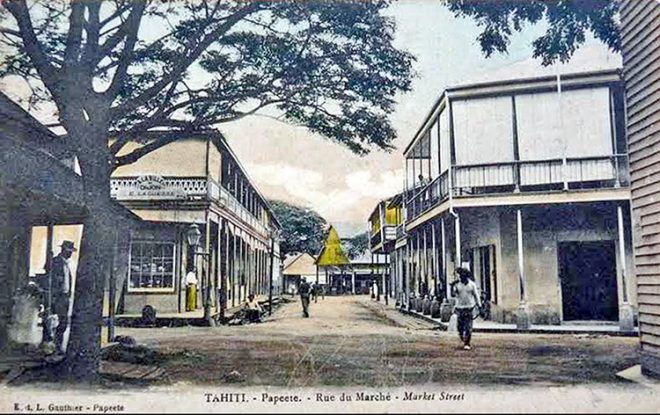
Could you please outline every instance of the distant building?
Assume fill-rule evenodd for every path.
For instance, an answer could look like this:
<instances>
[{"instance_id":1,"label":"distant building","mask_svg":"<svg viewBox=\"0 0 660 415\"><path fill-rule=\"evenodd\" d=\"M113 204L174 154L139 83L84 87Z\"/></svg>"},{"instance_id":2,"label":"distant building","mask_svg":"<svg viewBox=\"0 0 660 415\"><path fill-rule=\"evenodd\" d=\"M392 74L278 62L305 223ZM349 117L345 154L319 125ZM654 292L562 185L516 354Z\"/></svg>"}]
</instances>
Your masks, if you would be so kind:
<instances>
[{"instance_id":1,"label":"distant building","mask_svg":"<svg viewBox=\"0 0 660 415\"><path fill-rule=\"evenodd\" d=\"M309 283L316 282L317 275L316 258L307 253L299 253L286 258L283 265L282 277L283 289L284 293L293 294L298 294L298 288L302 278L305 278ZM318 282L321 284L325 284L325 275L323 275L323 280Z\"/></svg>"},{"instance_id":2,"label":"distant building","mask_svg":"<svg viewBox=\"0 0 660 415\"><path fill-rule=\"evenodd\" d=\"M118 249L115 265L118 293L116 305L119 314L139 314L144 306L151 305L160 313L186 313L184 276L195 267L199 287L197 309L203 308L204 293L208 290L213 310L218 311L240 305L251 292L259 296L268 296L272 274L275 294L281 291L279 244L276 238L280 226L266 200L258 191L225 140L215 133L206 136L182 138L146 155L133 164L118 168L111 178L111 196L140 217L143 222L138 226L134 226ZM200 249L206 256L195 255L186 240L193 224L201 231Z\"/></svg>"},{"instance_id":3,"label":"distant building","mask_svg":"<svg viewBox=\"0 0 660 415\"><path fill-rule=\"evenodd\" d=\"M373 257L374 266L383 267L383 278L379 278L377 282L381 290L388 296L396 299L397 304L401 304L404 290L405 279L400 264L403 259L403 250L406 245L405 231L403 227L403 210L401 204L392 203L396 198L401 199L401 194L392 198L379 202L369 217L369 249Z\"/></svg>"},{"instance_id":4,"label":"distant building","mask_svg":"<svg viewBox=\"0 0 660 415\"><path fill-rule=\"evenodd\" d=\"M451 303L448 287L458 266L471 268L477 284L491 304L492 319L502 322L516 322L520 328L527 328L530 323L558 324L570 320L594 320L618 322L622 329L631 330L636 302L630 221L630 192L624 112L624 91L620 70L614 69L521 79L511 79L447 88L430 111L404 152L407 190L385 206L402 209L405 224L394 242L398 275L406 276L396 289L397 298L430 295ZM378 237L388 239L383 231Z\"/></svg>"}]
</instances>

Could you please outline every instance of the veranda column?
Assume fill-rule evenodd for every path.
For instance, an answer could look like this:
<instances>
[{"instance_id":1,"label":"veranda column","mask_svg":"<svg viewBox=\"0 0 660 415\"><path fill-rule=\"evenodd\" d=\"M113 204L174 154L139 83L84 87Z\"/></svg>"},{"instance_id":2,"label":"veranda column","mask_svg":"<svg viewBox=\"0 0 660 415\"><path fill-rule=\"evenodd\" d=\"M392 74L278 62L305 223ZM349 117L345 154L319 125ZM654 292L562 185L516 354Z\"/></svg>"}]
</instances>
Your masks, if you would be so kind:
<instances>
[{"instance_id":1,"label":"veranda column","mask_svg":"<svg viewBox=\"0 0 660 415\"><path fill-rule=\"evenodd\" d=\"M436 241L436 231L435 224L433 221L431 224L431 230L432 236L431 240L432 248L432 274L431 280L433 285L433 289L432 291L435 297L438 293L437 290L437 286L438 280L437 282L438 270L438 253Z\"/></svg>"},{"instance_id":2,"label":"veranda column","mask_svg":"<svg viewBox=\"0 0 660 415\"><path fill-rule=\"evenodd\" d=\"M622 302L619 308L619 322L620 330L630 331L634 330L634 320L633 309L629 302L626 272L625 234L622 205L617 205L617 213L619 245L619 259L621 276L622 296Z\"/></svg>"},{"instance_id":3,"label":"veranda column","mask_svg":"<svg viewBox=\"0 0 660 415\"><path fill-rule=\"evenodd\" d=\"M429 269L427 233L427 228L425 225L423 228L423 260L424 264L423 269L424 270L423 275L423 281L425 290L422 292L420 288L420 293L424 296L428 295L428 274Z\"/></svg>"},{"instance_id":4,"label":"veranda column","mask_svg":"<svg viewBox=\"0 0 660 415\"><path fill-rule=\"evenodd\" d=\"M355 285L356 281L356 276L355 269L353 268L351 269L352 273L352 294L355 295L356 293Z\"/></svg>"},{"instance_id":5,"label":"veranda column","mask_svg":"<svg viewBox=\"0 0 660 415\"><path fill-rule=\"evenodd\" d=\"M441 251L443 282L445 287L445 291L440 310L441 320L444 322L448 322L452 313L452 306L450 301L451 295L451 289L448 275L448 271L446 239L446 234L444 217L442 217L440 221L441 239Z\"/></svg>"},{"instance_id":6,"label":"veranda column","mask_svg":"<svg viewBox=\"0 0 660 415\"><path fill-rule=\"evenodd\" d=\"M531 324L527 300L527 287L524 269L523 231L522 226L522 214L521 209L516 209L517 235L518 261L518 269L520 288L520 303L517 312L516 324L519 330L525 330L529 329Z\"/></svg>"}]
</instances>

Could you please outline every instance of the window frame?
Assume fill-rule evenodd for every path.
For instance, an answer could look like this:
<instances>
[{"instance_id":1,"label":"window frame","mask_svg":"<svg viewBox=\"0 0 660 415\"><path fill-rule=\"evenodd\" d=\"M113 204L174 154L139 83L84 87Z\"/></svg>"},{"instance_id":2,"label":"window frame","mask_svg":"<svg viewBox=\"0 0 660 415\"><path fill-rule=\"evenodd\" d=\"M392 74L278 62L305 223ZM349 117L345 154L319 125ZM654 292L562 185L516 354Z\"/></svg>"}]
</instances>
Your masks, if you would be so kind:
<instances>
[{"instance_id":1,"label":"window frame","mask_svg":"<svg viewBox=\"0 0 660 415\"><path fill-rule=\"evenodd\" d=\"M177 275L177 245L175 241L157 240L131 240L129 245L127 285L127 293L161 293L172 294L176 293L177 283L176 285ZM168 245L172 246L172 287L152 287L150 288L132 287L131 281L132 271L131 267L133 259L132 251L135 244Z\"/></svg>"}]
</instances>

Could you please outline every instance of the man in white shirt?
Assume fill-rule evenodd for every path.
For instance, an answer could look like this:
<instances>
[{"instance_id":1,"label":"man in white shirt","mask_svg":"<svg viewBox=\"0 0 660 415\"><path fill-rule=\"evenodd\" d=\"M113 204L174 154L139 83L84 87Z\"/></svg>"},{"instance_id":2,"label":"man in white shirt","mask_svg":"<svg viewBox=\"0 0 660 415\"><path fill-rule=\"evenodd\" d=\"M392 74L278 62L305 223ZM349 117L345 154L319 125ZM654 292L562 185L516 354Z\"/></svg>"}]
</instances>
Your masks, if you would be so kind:
<instances>
[{"instance_id":1,"label":"man in white shirt","mask_svg":"<svg viewBox=\"0 0 660 415\"><path fill-rule=\"evenodd\" d=\"M480 297L477 286L471 278L471 272L465 268L459 268L455 270L459 280L452 283L452 289L456 300L455 311L458 317L457 322L458 333L464 345L464 350L470 350L470 345L473 321L473 311L475 307L481 308Z\"/></svg>"}]
</instances>

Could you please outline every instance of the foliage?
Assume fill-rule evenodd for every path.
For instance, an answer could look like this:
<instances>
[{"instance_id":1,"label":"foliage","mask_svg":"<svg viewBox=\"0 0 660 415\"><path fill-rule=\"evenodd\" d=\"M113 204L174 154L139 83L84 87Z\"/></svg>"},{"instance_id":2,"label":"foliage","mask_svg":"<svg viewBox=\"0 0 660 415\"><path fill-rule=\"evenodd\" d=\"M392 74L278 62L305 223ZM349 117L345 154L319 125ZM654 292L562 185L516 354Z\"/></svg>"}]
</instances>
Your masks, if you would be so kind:
<instances>
[{"instance_id":1,"label":"foliage","mask_svg":"<svg viewBox=\"0 0 660 415\"><path fill-rule=\"evenodd\" d=\"M550 65L557 61L567 62L578 47L585 42L585 34L590 31L595 38L603 42L613 51L620 51L620 34L616 17L619 7L620 0L530 0L526 1L514 0L442 0L457 17L467 17L473 19L482 30L477 39L484 54L488 57L494 52L506 53L510 42L510 38L513 33L522 31L525 25L537 23L545 19L548 25L547 32L532 42L534 58L542 58L543 65Z\"/></svg>"},{"instance_id":2,"label":"foliage","mask_svg":"<svg viewBox=\"0 0 660 415\"><path fill-rule=\"evenodd\" d=\"M71 134L67 115L107 121L107 137L119 138L110 149L115 166L132 162L146 153L143 149L132 155L116 156L123 145L129 140L158 141L149 150L183 135L157 133L163 129L179 132L190 132L220 125L254 113L262 113L308 129L363 154L372 146L389 150L396 133L388 121L394 107L396 93L410 90L413 56L392 46L395 27L392 19L381 14L390 1L356 2L236 2L201 0L173 2L116 0L66 2L12 0L3 2L0 31L0 45L6 52L0 64L0 75L18 75L28 80L32 88L31 102L55 101L64 128Z\"/></svg>"},{"instance_id":3,"label":"foliage","mask_svg":"<svg viewBox=\"0 0 660 415\"><path fill-rule=\"evenodd\" d=\"M349 258L349 259L353 260L361 255L369 249L369 232L365 232L354 236L350 238L343 239L344 249Z\"/></svg>"},{"instance_id":4,"label":"foliage","mask_svg":"<svg viewBox=\"0 0 660 415\"><path fill-rule=\"evenodd\" d=\"M283 255L306 252L314 256L318 255L323 245L328 226L327 222L317 213L310 209L298 206L282 201L268 201L271 207L282 226L282 232L280 245L280 249Z\"/></svg>"}]
</instances>

